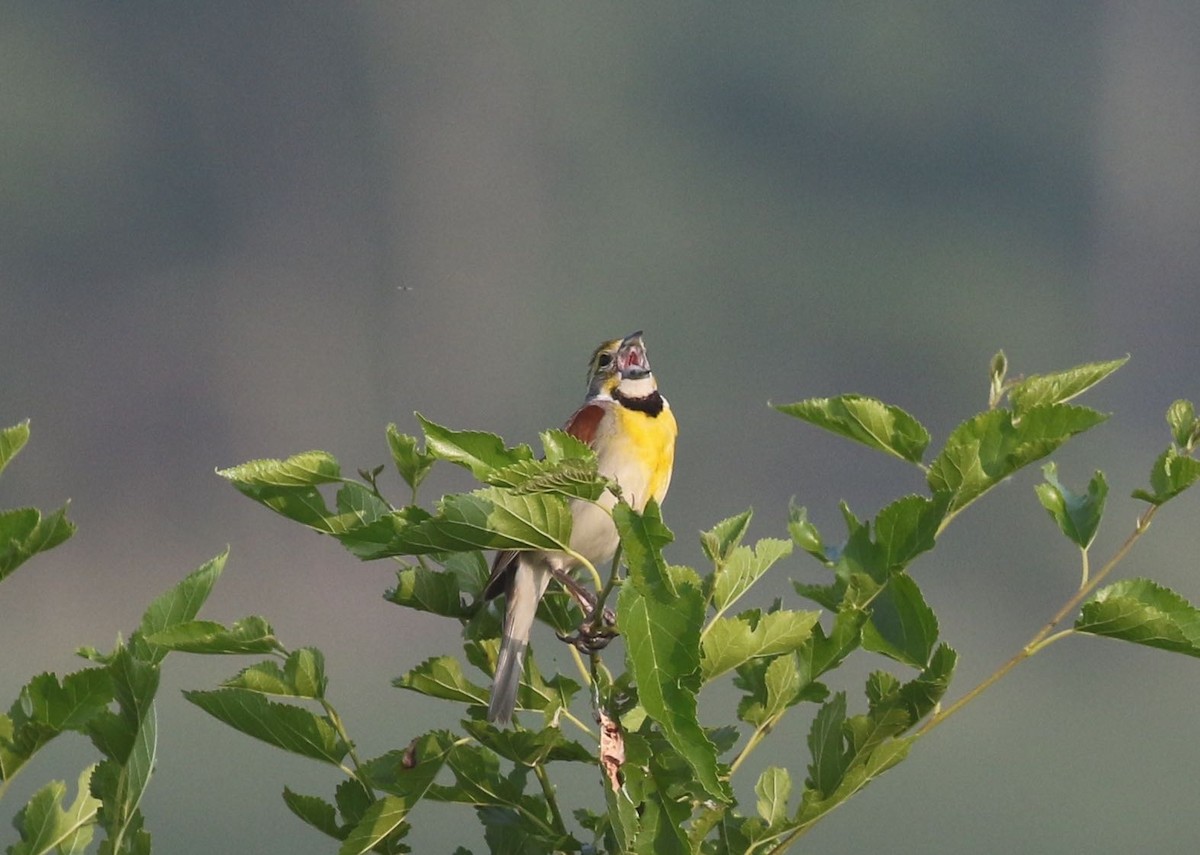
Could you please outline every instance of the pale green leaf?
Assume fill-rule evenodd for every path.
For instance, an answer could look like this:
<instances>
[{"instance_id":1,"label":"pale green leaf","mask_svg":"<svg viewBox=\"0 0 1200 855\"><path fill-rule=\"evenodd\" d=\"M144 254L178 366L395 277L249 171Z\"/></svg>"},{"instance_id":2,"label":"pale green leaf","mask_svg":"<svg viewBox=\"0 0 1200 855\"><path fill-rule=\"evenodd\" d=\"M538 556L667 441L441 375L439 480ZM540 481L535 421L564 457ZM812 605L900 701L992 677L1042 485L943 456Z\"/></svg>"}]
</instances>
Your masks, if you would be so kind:
<instances>
[{"instance_id":1,"label":"pale green leaf","mask_svg":"<svg viewBox=\"0 0 1200 855\"><path fill-rule=\"evenodd\" d=\"M167 649L149 643L146 638L193 620L210 594L217 580L223 571L228 555L227 551L204 563L172 588L155 599L145 611L138 629L130 641L130 647L137 657L152 662L160 662L167 653Z\"/></svg>"},{"instance_id":2,"label":"pale green leaf","mask_svg":"<svg viewBox=\"0 0 1200 855\"><path fill-rule=\"evenodd\" d=\"M228 629L218 622L203 620L184 621L145 637L146 642L154 647L197 654L215 654L219 655L269 653L276 651L280 646L272 628L263 617L250 616L234 622Z\"/></svg>"},{"instance_id":3,"label":"pale green leaf","mask_svg":"<svg viewBox=\"0 0 1200 855\"><path fill-rule=\"evenodd\" d=\"M263 487L289 488L310 487L341 481L340 466L335 458L323 451L314 450L293 455L285 459L261 459L249 461L234 467L218 470L217 474L228 480L241 490Z\"/></svg>"},{"instance_id":4,"label":"pale green leaf","mask_svg":"<svg viewBox=\"0 0 1200 855\"><path fill-rule=\"evenodd\" d=\"M449 656L429 658L405 675L392 682L396 687L408 689L432 697L472 704L487 705L489 696L488 690L474 684L467 680L457 660Z\"/></svg>"},{"instance_id":5,"label":"pale green leaf","mask_svg":"<svg viewBox=\"0 0 1200 855\"><path fill-rule=\"evenodd\" d=\"M484 480L491 471L509 466L520 461L533 459L533 453L529 446L521 444L511 448L505 446L502 439L497 435L480 431L455 431L432 422L417 413L417 417L425 433L426 453L435 457L468 468L478 480Z\"/></svg>"},{"instance_id":6,"label":"pale green leaf","mask_svg":"<svg viewBox=\"0 0 1200 855\"><path fill-rule=\"evenodd\" d=\"M708 531L701 532L701 546L709 560L717 564L727 561L732 550L738 546L748 529L752 514L752 508L741 513L723 520Z\"/></svg>"},{"instance_id":7,"label":"pale green leaf","mask_svg":"<svg viewBox=\"0 0 1200 855\"><path fill-rule=\"evenodd\" d=\"M919 464L930 440L929 432L913 417L902 409L872 398L856 395L844 395L832 398L815 398L791 404L774 406L780 412L800 418L836 434L852 439L907 461Z\"/></svg>"},{"instance_id":8,"label":"pale green leaf","mask_svg":"<svg viewBox=\"0 0 1200 855\"><path fill-rule=\"evenodd\" d=\"M0 430L0 474L8 464L21 450L27 442L30 435L29 420L27 419L17 424Z\"/></svg>"},{"instance_id":9,"label":"pale green leaf","mask_svg":"<svg viewBox=\"0 0 1200 855\"><path fill-rule=\"evenodd\" d=\"M755 582L780 559L790 554L793 548L792 540L766 538L758 541L753 549L745 546L737 546L730 552L727 560L714 571L713 586L713 603L719 612L724 612L746 593Z\"/></svg>"},{"instance_id":10,"label":"pale green leaf","mask_svg":"<svg viewBox=\"0 0 1200 855\"><path fill-rule=\"evenodd\" d=\"M1009 398L1015 413L1020 416L1041 405L1065 403L1100 382L1128 361L1128 356L1116 360L1085 364L1063 371L1028 377L1009 390Z\"/></svg>"},{"instance_id":11,"label":"pale green leaf","mask_svg":"<svg viewBox=\"0 0 1200 855\"><path fill-rule=\"evenodd\" d=\"M1151 491L1137 490L1132 493L1133 497L1157 505L1161 505L1190 487L1200 479L1200 460L1180 454L1175 447L1170 447L1156 459L1150 474Z\"/></svg>"},{"instance_id":12,"label":"pale green leaf","mask_svg":"<svg viewBox=\"0 0 1200 855\"><path fill-rule=\"evenodd\" d=\"M66 796L66 785L61 781L52 781L37 791L13 820L20 836L20 841L6 850L12 855L73 855L84 852L92 840L97 812L103 804L89 793L89 781L96 766L88 766L80 775L77 782L77 795L70 806L64 807L63 802Z\"/></svg>"},{"instance_id":13,"label":"pale green leaf","mask_svg":"<svg viewBox=\"0 0 1200 855\"><path fill-rule=\"evenodd\" d=\"M414 491L418 488L428 474L436 459L434 456L418 449L418 441L415 437L402 433L394 423L387 425L386 434L393 462L404 481Z\"/></svg>"},{"instance_id":14,"label":"pale green leaf","mask_svg":"<svg viewBox=\"0 0 1200 855\"><path fill-rule=\"evenodd\" d=\"M766 823L769 828L781 825L786 818L788 802L791 791L791 780L787 769L776 766L768 766L760 775L755 787L758 814Z\"/></svg>"},{"instance_id":15,"label":"pale green leaf","mask_svg":"<svg viewBox=\"0 0 1200 855\"><path fill-rule=\"evenodd\" d=\"M1183 451L1191 451L1200 439L1200 420L1197 419L1194 405L1190 400L1180 399L1173 402L1167 411L1166 418L1171 431L1173 440Z\"/></svg>"},{"instance_id":16,"label":"pale green leaf","mask_svg":"<svg viewBox=\"0 0 1200 855\"><path fill-rule=\"evenodd\" d=\"M0 512L0 581L35 554L54 548L73 535L76 529L75 525L66 518L67 504L44 518L35 508L25 508Z\"/></svg>"},{"instance_id":17,"label":"pale green leaf","mask_svg":"<svg viewBox=\"0 0 1200 855\"><path fill-rule=\"evenodd\" d=\"M385 840L403 824L410 808L406 800L390 795L384 795L369 806L361 819L350 831L338 851L340 855L363 855Z\"/></svg>"},{"instance_id":18,"label":"pale green leaf","mask_svg":"<svg viewBox=\"0 0 1200 855\"><path fill-rule=\"evenodd\" d=\"M776 655L795 651L809 639L820 612L779 611L762 614L756 610L731 617L716 618L702 636L702 678L705 683L727 671L732 670L751 659Z\"/></svg>"}]
</instances>

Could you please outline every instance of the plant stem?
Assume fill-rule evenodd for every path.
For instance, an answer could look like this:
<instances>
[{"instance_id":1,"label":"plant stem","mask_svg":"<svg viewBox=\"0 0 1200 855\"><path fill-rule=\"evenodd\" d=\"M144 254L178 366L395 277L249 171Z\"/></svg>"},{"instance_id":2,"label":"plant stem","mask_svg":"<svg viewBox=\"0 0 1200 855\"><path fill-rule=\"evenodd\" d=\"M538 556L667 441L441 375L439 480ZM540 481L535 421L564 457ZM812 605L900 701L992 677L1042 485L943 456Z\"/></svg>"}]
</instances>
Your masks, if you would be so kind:
<instances>
[{"instance_id":1,"label":"plant stem","mask_svg":"<svg viewBox=\"0 0 1200 855\"><path fill-rule=\"evenodd\" d=\"M1132 532L1113 556L1091 579L1083 584L1030 640L1026 645L978 685L945 709L930 717L916 733L916 738L924 735L963 708L1017 666L1050 644L1074 632L1071 628L1052 635L1055 628L1086 599L1124 558L1147 530L1159 506L1151 505L1138 519ZM1084 570L1086 579L1087 564L1085 551Z\"/></svg>"},{"instance_id":2,"label":"plant stem","mask_svg":"<svg viewBox=\"0 0 1200 855\"><path fill-rule=\"evenodd\" d=\"M532 766L547 802L555 828L557 833L564 836L567 834L563 818L558 805L555 790L546 771L544 764L538 762Z\"/></svg>"}]
</instances>

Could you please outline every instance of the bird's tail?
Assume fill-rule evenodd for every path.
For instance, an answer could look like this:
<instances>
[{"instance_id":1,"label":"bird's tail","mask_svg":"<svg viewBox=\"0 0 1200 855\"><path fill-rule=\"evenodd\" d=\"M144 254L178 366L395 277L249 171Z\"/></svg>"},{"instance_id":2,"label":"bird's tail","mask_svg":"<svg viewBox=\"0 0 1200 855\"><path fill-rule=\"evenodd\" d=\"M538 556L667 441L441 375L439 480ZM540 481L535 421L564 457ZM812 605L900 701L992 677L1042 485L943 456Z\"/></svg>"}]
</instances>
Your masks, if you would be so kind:
<instances>
[{"instance_id":1,"label":"bird's tail","mask_svg":"<svg viewBox=\"0 0 1200 855\"><path fill-rule=\"evenodd\" d=\"M533 565L522 555L518 562L506 600L506 611L501 644L491 694L487 718L502 727L510 725L523 672L523 662L538 604L552 576L547 568Z\"/></svg>"}]
</instances>

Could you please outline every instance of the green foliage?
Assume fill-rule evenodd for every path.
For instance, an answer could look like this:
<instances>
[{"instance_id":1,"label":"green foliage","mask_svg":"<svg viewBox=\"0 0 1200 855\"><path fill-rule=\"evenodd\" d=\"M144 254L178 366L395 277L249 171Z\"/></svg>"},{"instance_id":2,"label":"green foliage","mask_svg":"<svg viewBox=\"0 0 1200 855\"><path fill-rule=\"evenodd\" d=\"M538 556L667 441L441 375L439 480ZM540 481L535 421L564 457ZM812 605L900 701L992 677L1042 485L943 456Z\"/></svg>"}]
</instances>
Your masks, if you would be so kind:
<instances>
[{"instance_id":1,"label":"green foliage","mask_svg":"<svg viewBox=\"0 0 1200 855\"><path fill-rule=\"evenodd\" d=\"M861 519L843 502L844 540L826 540L799 506L789 508L785 538L764 537L749 545L750 509L700 532L704 569L669 565L665 553L674 539L654 501L638 513L601 474L593 450L560 430L541 434L542 457L487 432L451 430L419 416L421 439L387 426L389 454L408 492L403 505L389 502L377 482L382 466L346 479L336 458L322 451L243 464L218 473L245 495L296 522L333 537L360 560L401 559L387 602L461 623L464 655L434 655L393 680L394 686L454 705L459 725L422 734L376 757L361 757L332 699L321 650L285 647L267 620L254 614L227 624L198 617L226 562L218 555L152 602L129 640L107 653L80 651L93 665L62 678L44 673L29 681L0 723L0 793L41 747L63 731L87 734L102 759L82 776L73 802L60 781L43 786L15 818L20 837L9 853L82 852L101 829L100 853L150 853L140 807L157 758L155 699L164 658L171 652L258 657L215 688L184 692L190 703L244 735L337 770L331 798L283 791L283 803L300 820L337 843L340 855L402 852L423 800L473 807L491 852L779 853L793 846L813 825L906 757L917 741L1015 666L1068 634L1097 635L1200 657L1200 611L1174 592L1143 578L1100 585L1147 530L1159 508L1200 479L1200 422L1190 401L1175 401L1166 415L1172 441L1150 469L1150 489L1133 493L1148 504L1131 535L1098 572L1090 573L1090 552L1104 513L1109 484L1098 470L1080 494L1063 485L1052 461L1035 495L1082 558L1082 582L1066 604L997 673L943 709L958 661L918 580L918 564L960 512L1001 482L1107 417L1069 402L1122 366L1124 358L1012 381L1002 352L988 366L989 408L964 420L925 464L931 437L916 419L898 407L855 394L778 406L778 410L916 466L924 487ZM571 539L571 502L597 501L607 488L619 497L612 511L625 567L591 568L598 601L588 615L563 591L549 590L537 615L575 649L582 684L561 674L545 676L531 648L517 697L519 723L502 730L483 720L499 646L500 614L483 596L491 550L567 550ZM0 575L71 533L64 517L25 510L0 515ZM430 510L417 503L419 487L439 460L464 468L481 483L472 491L444 496ZM734 723L705 724L697 696L728 679L739 693ZM600 787L591 805L564 813L552 776L580 770ZM779 600L750 608L758 584L783 566L810 610ZM846 691L839 667L864 651L890 666L870 672L860 697ZM0 472L29 438L27 424L0 432ZM808 724L804 746L780 743L773 733L788 715ZM769 742L771 763L751 773L751 759ZM788 562L795 551L817 570L815 579ZM603 648L614 633L624 658Z\"/></svg>"}]
</instances>

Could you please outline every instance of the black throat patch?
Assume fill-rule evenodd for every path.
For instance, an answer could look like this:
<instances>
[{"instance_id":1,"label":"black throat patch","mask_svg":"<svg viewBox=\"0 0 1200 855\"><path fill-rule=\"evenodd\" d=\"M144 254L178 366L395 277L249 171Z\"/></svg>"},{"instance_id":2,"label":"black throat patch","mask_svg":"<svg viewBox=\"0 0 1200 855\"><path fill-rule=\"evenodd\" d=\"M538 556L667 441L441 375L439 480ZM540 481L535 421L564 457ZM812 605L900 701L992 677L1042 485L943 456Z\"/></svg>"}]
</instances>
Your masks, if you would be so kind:
<instances>
[{"instance_id":1,"label":"black throat patch","mask_svg":"<svg viewBox=\"0 0 1200 855\"><path fill-rule=\"evenodd\" d=\"M618 390L614 390L612 398L628 409L645 413L652 417L656 417L662 412L664 405L664 400L657 390L643 397L630 397L623 394Z\"/></svg>"}]
</instances>

